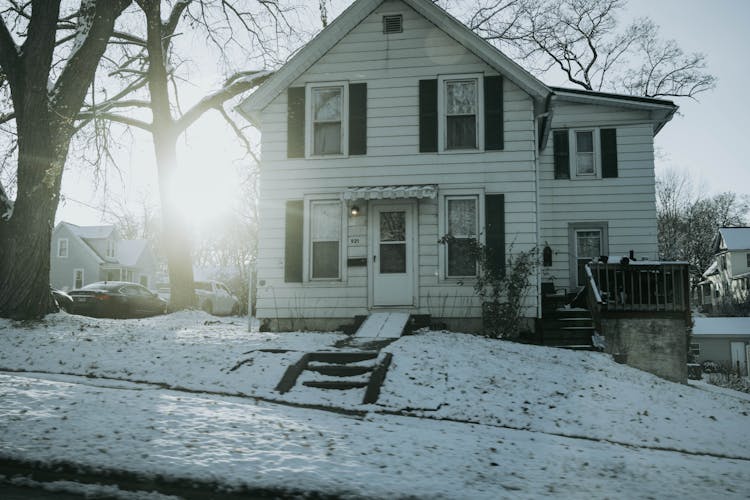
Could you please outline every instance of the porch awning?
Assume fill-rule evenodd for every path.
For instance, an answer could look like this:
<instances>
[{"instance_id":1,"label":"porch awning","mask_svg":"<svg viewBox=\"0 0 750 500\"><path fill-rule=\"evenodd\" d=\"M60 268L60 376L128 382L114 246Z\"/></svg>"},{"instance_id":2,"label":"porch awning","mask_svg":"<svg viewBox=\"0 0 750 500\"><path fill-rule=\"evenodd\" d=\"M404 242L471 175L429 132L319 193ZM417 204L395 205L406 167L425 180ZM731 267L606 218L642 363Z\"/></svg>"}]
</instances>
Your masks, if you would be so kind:
<instances>
[{"instance_id":1,"label":"porch awning","mask_svg":"<svg viewBox=\"0 0 750 500\"><path fill-rule=\"evenodd\" d=\"M396 185L392 186L349 187L342 194L342 199L346 201L363 200L396 199L405 199L410 198L421 199L425 198L430 199L434 199L437 195L437 185Z\"/></svg>"}]
</instances>

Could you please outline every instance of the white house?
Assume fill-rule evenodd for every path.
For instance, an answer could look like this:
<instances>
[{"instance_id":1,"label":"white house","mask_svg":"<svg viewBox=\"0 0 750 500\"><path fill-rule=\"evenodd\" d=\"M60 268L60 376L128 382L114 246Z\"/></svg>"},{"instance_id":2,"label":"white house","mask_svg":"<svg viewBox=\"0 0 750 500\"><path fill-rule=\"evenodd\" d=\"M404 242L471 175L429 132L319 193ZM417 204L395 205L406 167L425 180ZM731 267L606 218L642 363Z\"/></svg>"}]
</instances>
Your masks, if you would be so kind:
<instances>
[{"instance_id":1,"label":"white house","mask_svg":"<svg viewBox=\"0 0 750 500\"><path fill-rule=\"evenodd\" d=\"M742 301L750 300L750 227L725 227L719 229L713 241L713 251L716 259L703 274L703 280L699 285L699 304L715 306L727 299Z\"/></svg>"},{"instance_id":2,"label":"white house","mask_svg":"<svg viewBox=\"0 0 750 500\"><path fill-rule=\"evenodd\" d=\"M742 375L748 375L748 363L750 359L750 317L695 317L692 332L690 350L697 362L713 361L733 370Z\"/></svg>"},{"instance_id":3,"label":"white house","mask_svg":"<svg viewBox=\"0 0 750 500\"><path fill-rule=\"evenodd\" d=\"M653 138L678 109L670 101L548 87L429 0L357 0L237 108L262 131L262 148L257 313L275 329L298 327L328 329L375 310L394 309L433 316L462 329L475 328L482 312L472 287L477 268L464 250L468 239L477 238L501 253L548 247L551 263L532 279L533 292L525 305L528 319L541 316L539 296L542 282L571 291L580 286L580 265L596 255L636 253L637 258L657 258ZM437 241L447 233L455 238L446 246Z\"/></svg>"},{"instance_id":4,"label":"white house","mask_svg":"<svg viewBox=\"0 0 750 500\"><path fill-rule=\"evenodd\" d=\"M50 282L53 287L64 290L79 288L90 283L107 280L136 282L148 287L154 287L157 262L149 246L148 241L144 239L128 240L121 239L115 227L111 225L97 226L80 226L63 221L57 224L52 233L50 271Z\"/></svg>"}]
</instances>

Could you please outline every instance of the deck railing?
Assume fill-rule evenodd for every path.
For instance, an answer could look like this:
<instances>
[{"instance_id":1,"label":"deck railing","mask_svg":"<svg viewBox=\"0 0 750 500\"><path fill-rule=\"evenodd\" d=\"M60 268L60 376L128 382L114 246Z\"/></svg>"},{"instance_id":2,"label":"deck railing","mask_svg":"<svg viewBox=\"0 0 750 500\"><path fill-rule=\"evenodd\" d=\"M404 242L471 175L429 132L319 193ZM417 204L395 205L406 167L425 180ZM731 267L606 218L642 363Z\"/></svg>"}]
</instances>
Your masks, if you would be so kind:
<instances>
[{"instance_id":1,"label":"deck railing","mask_svg":"<svg viewBox=\"0 0 750 500\"><path fill-rule=\"evenodd\" d=\"M688 263L681 262L631 261L627 263L592 262L586 265L587 277L590 282L587 286L590 290L591 297L589 301L594 302L604 311L639 312L686 312L690 309Z\"/></svg>"}]
</instances>

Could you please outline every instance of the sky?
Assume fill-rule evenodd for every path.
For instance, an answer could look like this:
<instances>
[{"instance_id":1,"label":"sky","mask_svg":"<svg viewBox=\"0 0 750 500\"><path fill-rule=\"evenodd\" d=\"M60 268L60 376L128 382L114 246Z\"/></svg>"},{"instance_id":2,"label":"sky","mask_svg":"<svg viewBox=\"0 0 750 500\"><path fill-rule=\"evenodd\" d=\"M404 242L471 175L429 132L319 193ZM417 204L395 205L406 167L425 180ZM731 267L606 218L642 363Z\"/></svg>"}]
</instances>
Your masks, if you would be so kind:
<instances>
[{"instance_id":1,"label":"sky","mask_svg":"<svg viewBox=\"0 0 750 500\"><path fill-rule=\"evenodd\" d=\"M702 193L711 194L728 191L750 196L750 163L742 150L749 129L746 116L750 116L750 100L746 98L746 82L750 80L750 65L745 62L750 51L750 31L745 27L750 15L750 0L629 0L622 21L647 16L658 24L663 39L675 39L686 53L701 52L707 56L708 71L718 78L716 89L699 95L698 100L678 99L680 111L655 138L657 175L669 169L687 172ZM214 112L200 119L182 140L179 154L182 167L188 171L183 192L189 217L199 224L209 224L226 209L227 201L238 197L238 173L249 164L232 133ZM108 212L117 211L120 204L129 204L135 211L143 198L155 198L158 191L152 145L148 137L136 132L133 149L117 156L119 171L107 165L109 174L96 186L92 186L90 168L69 164L63 179L62 192L64 199L58 210L57 219L84 225L100 224L108 219ZM199 78L205 89L215 88L218 81L214 75L204 75ZM569 86L563 78L545 77L545 84ZM333 1L332 14L336 14L347 1Z\"/></svg>"}]
</instances>

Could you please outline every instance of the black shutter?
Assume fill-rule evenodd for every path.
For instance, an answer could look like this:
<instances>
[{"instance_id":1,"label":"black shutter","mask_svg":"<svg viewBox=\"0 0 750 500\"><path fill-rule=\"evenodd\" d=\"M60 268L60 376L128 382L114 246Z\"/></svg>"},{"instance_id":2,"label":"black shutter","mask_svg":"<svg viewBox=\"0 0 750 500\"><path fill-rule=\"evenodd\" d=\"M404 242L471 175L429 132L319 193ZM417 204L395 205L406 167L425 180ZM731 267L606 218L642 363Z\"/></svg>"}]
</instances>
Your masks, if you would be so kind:
<instances>
[{"instance_id":1,"label":"black shutter","mask_svg":"<svg viewBox=\"0 0 750 500\"><path fill-rule=\"evenodd\" d=\"M294 158L304 157L305 153L305 140L304 136L305 130L305 87L293 87L287 89L288 95L287 138L287 158Z\"/></svg>"},{"instance_id":2,"label":"black shutter","mask_svg":"<svg viewBox=\"0 0 750 500\"><path fill-rule=\"evenodd\" d=\"M285 234L285 271L284 278L285 282L303 282L303 200L286 201Z\"/></svg>"},{"instance_id":3,"label":"black shutter","mask_svg":"<svg viewBox=\"0 0 750 500\"><path fill-rule=\"evenodd\" d=\"M504 209L504 194L485 195L485 213L486 247L491 261L504 275L505 271L505 232Z\"/></svg>"},{"instance_id":4,"label":"black shutter","mask_svg":"<svg viewBox=\"0 0 750 500\"><path fill-rule=\"evenodd\" d=\"M349 84L349 155L364 155L367 151L367 87L366 83Z\"/></svg>"},{"instance_id":5,"label":"black shutter","mask_svg":"<svg viewBox=\"0 0 750 500\"><path fill-rule=\"evenodd\" d=\"M602 161L602 177L607 178L614 178L618 177L617 150L616 129L601 129L600 132L601 157Z\"/></svg>"},{"instance_id":6,"label":"black shutter","mask_svg":"<svg viewBox=\"0 0 750 500\"><path fill-rule=\"evenodd\" d=\"M503 111L503 81L501 76L490 76L484 78L484 101L485 111L484 115L485 125L484 136L485 134L485 150L501 150L504 148Z\"/></svg>"},{"instance_id":7,"label":"black shutter","mask_svg":"<svg viewBox=\"0 0 750 500\"><path fill-rule=\"evenodd\" d=\"M437 99L437 79L432 80L419 80L419 152L437 152L438 126Z\"/></svg>"},{"instance_id":8,"label":"black shutter","mask_svg":"<svg viewBox=\"0 0 750 500\"><path fill-rule=\"evenodd\" d=\"M558 130L553 132L554 173L556 179L570 179L569 149L568 130Z\"/></svg>"}]
</instances>

